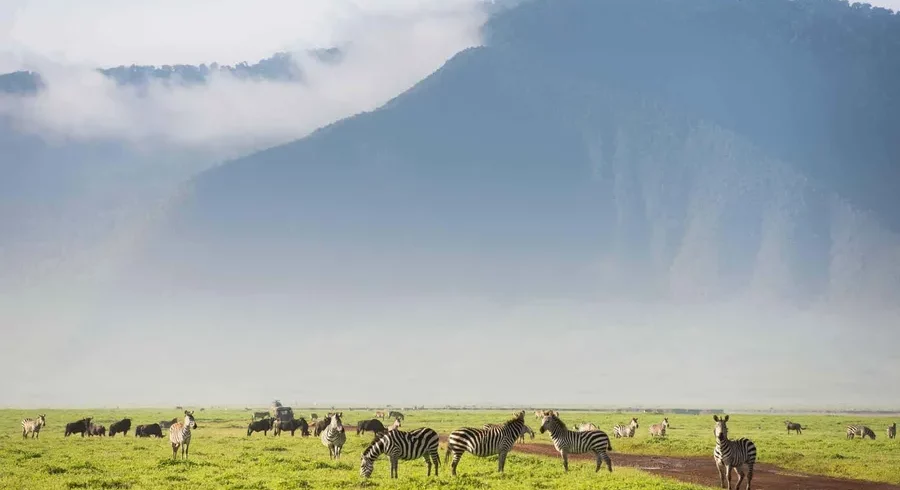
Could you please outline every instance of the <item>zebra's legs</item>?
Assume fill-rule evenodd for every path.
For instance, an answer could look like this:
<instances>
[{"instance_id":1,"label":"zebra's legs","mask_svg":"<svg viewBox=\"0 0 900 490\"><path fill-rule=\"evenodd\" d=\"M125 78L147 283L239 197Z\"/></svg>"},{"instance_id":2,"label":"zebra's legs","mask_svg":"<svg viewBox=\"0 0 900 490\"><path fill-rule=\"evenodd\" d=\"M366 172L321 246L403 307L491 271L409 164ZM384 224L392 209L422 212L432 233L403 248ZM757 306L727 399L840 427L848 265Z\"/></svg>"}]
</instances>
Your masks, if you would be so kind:
<instances>
[{"instance_id":1,"label":"zebra's legs","mask_svg":"<svg viewBox=\"0 0 900 490\"><path fill-rule=\"evenodd\" d=\"M177 457L178 449L178 445L174 443L172 443L173 456L173 460L175 460Z\"/></svg>"},{"instance_id":2,"label":"zebra's legs","mask_svg":"<svg viewBox=\"0 0 900 490\"><path fill-rule=\"evenodd\" d=\"M437 477L439 472L440 462L439 452L436 449L432 454L432 458L434 466L434 473L435 477Z\"/></svg>"},{"instance_id":3,"label":"zebra's legs","mask_svg":"<svg viewBox=\"0 0 900 490\"><path fill-rule=\"evenodd\" d=\"M561 451L561 456L563 461L564 471L568 472L568 454L565 450Z\"/></svg>"},{"instance_id":4,"label":"zebra's legs","mask_svg":"<svg viewBox=\"0 0 900 490\"><path fill-rule=\"evenodd\" d=\"M754 466L754 462L753 464L752 462L748 464L747 479L747 483L746 490L750 490L753 476Z\"/></svg>"},{"instance_id":5,"label":"zebra's legs","mask_svg":"<svg viewBox=\"0 0 900 490\"><path fill-rule=\"evenodd\" d=\"M720 480L720 487L723 488L727 488L726 486L725 473L725 467L723 463L719 461L716 462L716 463L719 476Z\"/></svg>"},{"instance_id":6,"label":"zebra's legs","mask_svg":"<svg viewBox=\"0 0 900 490\"><path fill-rule=\"evenodd\" d=\"M429 452L424 455L424 459L426 463L427 467L427 476L431 477L432 460L432 456Z\"/></svg>"},{"instance_id":7,"label":"zebra's legs","mask_svg":"<svg viewBox=\"0 0 900 490\"><path fill-rule=\"evenodd\" d=\"M608 469L608 470L611 474L612 471L612 466L611 459L606 451L602 451L602 457L606 462Z\"/></svg>"},{"instance_id":8,"label":"zebra's legs","mask_svg":"<svg viewBox=\"0 0 900 490\"><path fill-rule=\"evenodd\" d=\"M503 472L504 472L506 456L507 456L507 452L501 452L499 453L498 462L498 471L502 473Z\"/></svg>"},{"instance_id":9,"label":"zebra's legs","mask_svg":"<svg viewBox=\"0 0 900 490\"><path fill-rule=\"evenodd\" d=\"M732 471L734 467L730 465L726 464L727 486L726 488L731 489L732 475L733 471Z\"/></svg>"},{"instance_id":10,"label":"zebra's legs","mask_svg":"<svg viewBox=\"0 0 900 490\"><path fill-rule=\"evenodd\" d=\"M456 469L457 471L457 466L462 456L462 452L458 453L454 452L453 457L451 463L451 473L452 477L457 475Z\"/></svg>"},{"instance_id":11,"label":"zebra's legs","mask_svg":"<svg viewBox=\"0 0 900 490\"><path fill-rule=\"evenodd\" d=\"M391 478L398 478L398 457L393 455L390 457L391 473Z\"/></svg>"},{"instance_id":12,"label":"zebra's legs","mask_svg":"<svg viewBox=\"0 0 900 490\"><path fill-rule=\"evenodd\" d=\"M737 483L734 490L738 490L745 479L745 474L744 470L743 465L737 465L735 468L739 476L738 482Z\"/></svg>"}]
</instances>

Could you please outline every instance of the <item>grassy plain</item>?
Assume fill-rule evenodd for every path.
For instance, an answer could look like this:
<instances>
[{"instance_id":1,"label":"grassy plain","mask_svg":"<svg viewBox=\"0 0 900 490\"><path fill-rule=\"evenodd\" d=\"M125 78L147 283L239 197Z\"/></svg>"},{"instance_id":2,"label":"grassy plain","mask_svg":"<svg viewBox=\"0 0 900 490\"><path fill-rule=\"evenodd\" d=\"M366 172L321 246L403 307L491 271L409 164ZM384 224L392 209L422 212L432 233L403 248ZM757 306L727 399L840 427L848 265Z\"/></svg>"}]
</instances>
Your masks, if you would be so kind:
<instances>
[{"instance_id":1,"label":"grassy plain","mask_svg":"<svg viewBox=\"0 0 900 490\"><path fill-rule=\"evenodd\" d=\"M563 474L559 459L512 453L508 459L506 475L496 474L496 458L475 458L467 453L459 464L460 477L453 479L443 464L439 479L426 478L424 461L400 462L400 480L390 482L388 462L380 459L372 479L364 483L358 475L360 453L371 437L350 432L341 461L330 462L326 450L315 437L245 435L249 414L242 411L208 410L196 412L199 429L194 433L190 462L172 462L167 439L136 439L130 431L129 437L103 438L63 437L65 423L90 415L105 426L128 415L135 425L176 417L177 410L0 410L0 488L30 489L205 488L258 489L306 488L380 488L401 489L424 488L468 489L557 488L597 488L598 481L607 489L704 489L617 466L613 474L593 472L593 462L575 461L569 474ZM733 437L750 436L760 448L760 460L796 470L900 484L900 441L887 441L883 431L888 419L835 416L791 417L808 427L802 436L788 436L782 425L783 416L735 415L729 425ZM710 457L713 448L712 423L710 416L668 416L672 425L667 440L650 440L646 427L661 417L638 414L641 426L634 440L613 439L614 452ZM501 422L509 417L509 412L437 411L408 411L404 429L428 425L443 434L462 426L479 426L486 422ZM630 420L630 414L562 412L562 417L568 424L589 421L611 434L613 424ZM38 440L21 440L20 419L46 412L48 423ZM876 441L845 441L843 428L850 423L868 423L879 435ZM345 424L352 425L372 413L345 411ZM527 422L536 432L539 424L529 412ZM549 443L549 436L538 434L533 443Z\"/></svg>"}]
</instances>

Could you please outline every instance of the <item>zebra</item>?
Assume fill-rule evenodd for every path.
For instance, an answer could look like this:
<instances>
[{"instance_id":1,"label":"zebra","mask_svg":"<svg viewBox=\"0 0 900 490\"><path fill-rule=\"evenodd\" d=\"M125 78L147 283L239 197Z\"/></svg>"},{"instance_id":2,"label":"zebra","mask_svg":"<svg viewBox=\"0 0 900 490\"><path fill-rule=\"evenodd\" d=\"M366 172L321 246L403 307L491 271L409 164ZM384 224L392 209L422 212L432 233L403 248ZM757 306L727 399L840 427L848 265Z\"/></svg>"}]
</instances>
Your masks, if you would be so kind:
<instances>
[{"instance_id":1,"label":"zebra","mask_svg":"<svg viewBox=\"0 0 900 490\"><path fill-rule=\"evenodd\" d=\"M385 417L385 412L383 411L376 411L374 414L374 418L378 418L383 420Z\"/></svg>"},{"instance_id":2,"label":"zebra","mask_svg":"<svg viewBox=\"0 0 900 490\"><path fill-rule=\"evenodd\" d=\"M876 437L875 433L869 427L860 425L851 425L847 427L846 435L847 439L853 439L858 435L861 439L865 439L868 435L873 441Z\"/></svg>"},{"instance_id":3,"label":"zebra","mask_svg":"<svg viewBox=\"0 0 900 490\"><path fill-rule=\"evenodd\" d=\"M666 435L666 431L669 425L668 418L664 418L662 423L658 424L653 424L649 427L649 431L652 437L663 437Z\"/></svg>"},{"instance_id":4,"label":"zebra","mask_svg":"<svg viewBox=\"0 0 900 490\"><path fill-rule=\"evenodd\" d=\"M173 452L173 460L176 459L178 448L181 447L182 451L182 458L187 460L191 438L191 429L196 427L196 423L193 415L193 411L184 410L184 423L180 422L172 424L169 429L169 437Z\"/></svg>"},{"instance_id":5,"label":"zebra","mask_svg":"<svg viewBox=\"0 0 900 490\"><path fill-rule=\"evenodd\" d=\"M26 418L21 421L22 428L23 432L22 433L23 439L27 437L27 434L31 434L32 438L39 438L39 434L42 427L46 425L45 414L40 414L36 419Z\"/></svg>"},{"instance_id":6,"label":"zebra","mask_svg":"<svg viewBox=\"0 0 900 490\"><path fill-rule=\"evenodd\" d=\"M526 425L522 425L522 431L517 440L524 442L525 440L525 434L530 434L531 439L533 440L535 436L534 432L531 428ZM501 424L487 423L483 425L483 429L488 430L502 428Z\"/></svg>"},{"instance_id":7,"label":"zebra","mask_svg":"<svg viewBox=\"0 0 900 490\"><path fill-rule=\"evenodd\" d=\"M503 424L499 428L489 429L479 429L468 427L461 428L451 432L448 438L445 459L446 464L452 452L453 458L451 465L451 475L456 477L456 468L463 454L469 452L479 457L498 455L498 471L502 473L505 467L506 456L523 430L525 411L519 411L516 416Z\"/></svg>"},{"instance_id":8,"label":"zebra","mask_svg":"<svg viewBox=\"0 0 900 490\"><path fill-rule=\"evenodd\" d=\"M405 418L403 414L401 412L397 411L389 411L388 416L389 418L393 418L402 420Z\"/></svg>"},{"instance_id":9,"label":"zebra","mask_svg":"<svg viewBox=\"0 0 900 490\"><path fill-rule=\"evenodd\" d=\"M400 428L402 424L401 423L401 419L399 418L395 418L394 423L393 421L392 425L387 428L387 431L394 431Z\"/></svg>"},{"instance_id":10,"label":"zebra","mask_svg":"<svg viewBox=\"0 0 900 490\"><path fill-rule=\"evenodd\" d=\"M798 435L802 434L802 430L805 429L800 423L796 423L785 419L785 426L789 435L793 430Z\"/></svg>"},{"instance_id":11,"label":"zebra","mask_svg":"<svg viewBox=\"0 0 900 490\"><path fill-rule=\"evenodd\" d=\"M714 414L715 427L714 432L717 441L714 451L714 458L719 475L722 488L731 488L732 468L740 475L734 490L738 490L745 477L743 466L747 465L746 482L746 490L750 490L757 453L757 448L751 440L744 438L729 440L727 426L728 414L721 418Z\"/></svg>"},{"instance_id":12,"label":"zebra","mask_svg":"<svg viewBox=\"0 0 900 490\"><path fill-rule=\"evenodd\" d=\"M432 462L434 466L434 473L437 477L440 464L439 451L439 435L431 428L420 428L408 432L397 430L381 434L363 451L360 464L360 475L365 478L369 478L374 470L374 462L381 454L385 454L390 458L391 470L391 478L398 478L398 460L414 460L423 457L427 465L427 475L431 476Z\"/></svg>"},{"instance_id":13,"label":"zebra","mask_svg":"<svg viewBox=\"0 0 900 490\"><path fill-rule=\"evenodd\" d=\"M895 421L892 425L887 427L887 437L890 439L894 439L896 438L897 430L897 425Z\"/></svg>"},{"instance_id":14,"label":"zebra","mask_svg":"<svg viewBox=\"0 0 900 490\"><path fill-rule=\"evenodd\" d=\"M618 425L614 426L614 434L616 438L630 438L634 437L637 428L639 427L637 418L632 418L632 419L629 425Z\"/></svg>"},{"instance_id":15,"label":"zebra","mask_svg":"<svg viewBox=\"0 0 900 490\"><path fill-rule=\"evenodd\" d=\"M330 414L330 420L329 424L321 433L320 439L323 445L327 447L329 451L330 459L339 459L342 447L346 441L346 434L341 420L343 412L337 413Z\"/></svg>"},{"instance_id":16,"label":"zebra","mask_svg":"<svg viewBox=\"0 0 900 490\"><path fill-rule=\"evenodd\" d=\"M555 449L560 453L563 460L564 471L568 472L568 455L592 452L596 455L596 473L601 468L602 462L606 462L609 472L612 472L611 460L608 454L612 449L608 435L601 430L576 431L568 430L556 413L547 411L544 415L540 429L541 434L549 430Z\"/></svg>"},{"instance_id":17,"label":"zebra","mask_svg":"<svg viewBox=\"0 0 900 490\"><path fill-rule=\"evenodd\" d=\"M581 424L577 424L573 426L573 430L583 432L583 431L598 430L597 426L591 423L583 423Z\"/></svg>"}]
</instances>

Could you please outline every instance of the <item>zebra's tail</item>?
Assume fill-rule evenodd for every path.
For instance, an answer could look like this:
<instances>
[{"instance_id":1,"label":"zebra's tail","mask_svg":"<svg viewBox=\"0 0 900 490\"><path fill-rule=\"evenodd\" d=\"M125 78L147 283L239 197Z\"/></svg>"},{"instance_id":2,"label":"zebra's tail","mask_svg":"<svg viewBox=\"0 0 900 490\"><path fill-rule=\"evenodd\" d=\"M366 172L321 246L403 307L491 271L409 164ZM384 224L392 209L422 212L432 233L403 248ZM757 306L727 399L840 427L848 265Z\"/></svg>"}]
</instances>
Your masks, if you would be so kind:
<instances>
[{"instance_id":1,"label":"zebra's tail","mask_svg":"<svg viewBox=\"0 0 900 490\"><path fill-rule=\"evenodd\" d=\"M613 452L614 450L612 446L611 441L609 441L608 444L607 451L609 452Z\"/></svg>"},{"instance_id":2,"label":"zebra's tail","mask_svg":"<svg viewBox=\"0 0 900 490\"><path fill-rule=\"evenodd\" d=\"M449 463L450 453L451 455L451 450L450 445L448 440L447 449L445 453L444 464L445 465L447 465Z\"/></svg>"}]
</instances>

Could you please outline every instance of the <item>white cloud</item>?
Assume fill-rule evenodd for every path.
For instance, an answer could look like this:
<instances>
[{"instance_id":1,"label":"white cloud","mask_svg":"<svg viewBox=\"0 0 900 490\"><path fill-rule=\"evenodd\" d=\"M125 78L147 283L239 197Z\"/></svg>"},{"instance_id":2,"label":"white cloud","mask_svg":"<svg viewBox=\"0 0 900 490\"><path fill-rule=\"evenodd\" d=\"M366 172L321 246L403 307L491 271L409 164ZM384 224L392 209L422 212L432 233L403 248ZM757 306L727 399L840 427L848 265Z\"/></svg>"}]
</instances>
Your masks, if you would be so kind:
<instances>
[{"instance_id":1,"label":"white cloud","mask_svg":"<svg viewBox=\"0 0 900 490\"><path fill-rule=\"evenodd\" d=\"M245 150L293 139L340 118L374 108L421 80L455 53L480 42L479 30L485 19L479 0L439 1L392 0L376 2L333 1L325 2L292 2L273 0L251 3L234 1L217 2L214 9L207 1L154 3L93 1L80 4L48 0L26 4L12 30L13 41L25 47L27 67L41 72L49 88L39 96L28 100L0 100L0 111L13 116L21 127L40 134L88 139L102 137L124 138L136 143L160 143ZM104 66L135 63L177 63L255 61L291 46L298 54L313 47L346 46L346 56L339 65L328 65L299 54L305 83L242 80L217 74L206 86L176 87L154 84L145 90L119 86L92 70L96 63Z\"/></svg>"}]
</instances>

